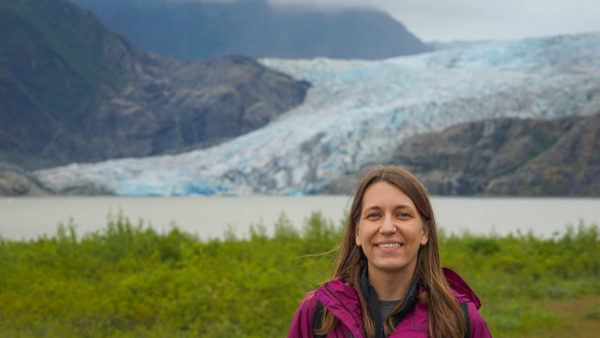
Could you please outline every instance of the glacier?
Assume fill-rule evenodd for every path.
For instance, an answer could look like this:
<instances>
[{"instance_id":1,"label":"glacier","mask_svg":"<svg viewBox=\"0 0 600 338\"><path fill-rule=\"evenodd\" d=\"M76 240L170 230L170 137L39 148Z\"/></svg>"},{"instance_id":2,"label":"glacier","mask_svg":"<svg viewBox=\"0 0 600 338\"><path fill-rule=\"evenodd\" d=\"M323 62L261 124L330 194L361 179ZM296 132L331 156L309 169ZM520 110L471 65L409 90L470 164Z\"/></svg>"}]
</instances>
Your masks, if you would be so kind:
<instances>
[{"instance_id":1,"label":"glacier","mask_svg":"<svg viewBox=\"0 0 600 338\"><path fill-rule=\"evenodd\" d=\"M574 35L526 39L517 41L483 43L460 48L440 50L425 54L376 61L319 59L302 60L262 59L260 63L298 79L309 81L312 85L303 104L287 112L265 127L213 147L175 155L120 159L90 164L75 164L38 171L35 175L52 189L60 190L73 186L88 184L103 186L119 195L142 196L281 194L279 195L315 194L331 180L353 173L368 165L387 161L394 149L409 137L424 132L439 131L458 123L498 117L556 118L574 114L589 115L600 112L600 32Z\"/></svg>"}]
</instances>

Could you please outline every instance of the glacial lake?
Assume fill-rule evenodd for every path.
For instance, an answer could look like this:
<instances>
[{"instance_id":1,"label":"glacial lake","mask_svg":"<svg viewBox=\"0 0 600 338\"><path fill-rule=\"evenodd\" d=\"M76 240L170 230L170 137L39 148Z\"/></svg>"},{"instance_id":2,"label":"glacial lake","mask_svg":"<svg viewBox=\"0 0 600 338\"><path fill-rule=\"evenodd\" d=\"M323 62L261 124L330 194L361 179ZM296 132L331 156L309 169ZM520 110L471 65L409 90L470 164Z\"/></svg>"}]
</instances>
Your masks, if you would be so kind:
<instances>
[{"instance_id":1,"label":"glacial lake","mask_svg":"<svg viewBox=\"0 0 600 338\"><path fill-rule=\"evenodd\" d=\"M247 197L178 197L174 198L156 197L143 198L117 197L48 197L0 198L0 237L6 239L34 239L43 235L54 236L60 223L68 223L72 218L79 235L105 229L109 215L116 215L121 212L136 224L142 219L144 226L150 226L159 231L167 231L174 225L183 230L204 239L221 238L226 231L232 231L239 237L247 237L251 224L262 224L270 235L279 216L283 211L297 228L301 228L312 212L319 211L327 218L339 223L350 205L350 196L312 196L292 197L270 196L251 196ZM465 231L477 234L503 234L532 231L536 235L546 237L564 233L568 225L577 225L582 222L587 225L600 224L600 198L519 198L443 197L433 196L432 201L439 227L447 233L461 233Z\"/></svg>"}]
</instances>

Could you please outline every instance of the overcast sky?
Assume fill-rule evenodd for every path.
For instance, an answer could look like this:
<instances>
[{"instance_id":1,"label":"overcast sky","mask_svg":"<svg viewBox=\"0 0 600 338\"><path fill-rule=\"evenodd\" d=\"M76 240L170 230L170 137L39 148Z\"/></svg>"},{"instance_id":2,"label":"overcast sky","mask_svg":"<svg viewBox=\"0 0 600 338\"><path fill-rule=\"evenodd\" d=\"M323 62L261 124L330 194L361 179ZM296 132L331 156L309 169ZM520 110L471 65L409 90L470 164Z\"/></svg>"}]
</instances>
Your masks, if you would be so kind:
<instances>
[{"instance_id":1,"label":"overcast sky","mask_svg":"<svg viewBox=\"0 0 600 338\"><path fill-rule=\"evenodd\" d=\"M308 4L320 6L370 6L386 11L403 24L412 32L424 41L481 40L495 39L499 40L518 39L528 37L556 35L595 31L600 31L600 0L266 0L273 4Z\"/></svg>"}]
</instances>

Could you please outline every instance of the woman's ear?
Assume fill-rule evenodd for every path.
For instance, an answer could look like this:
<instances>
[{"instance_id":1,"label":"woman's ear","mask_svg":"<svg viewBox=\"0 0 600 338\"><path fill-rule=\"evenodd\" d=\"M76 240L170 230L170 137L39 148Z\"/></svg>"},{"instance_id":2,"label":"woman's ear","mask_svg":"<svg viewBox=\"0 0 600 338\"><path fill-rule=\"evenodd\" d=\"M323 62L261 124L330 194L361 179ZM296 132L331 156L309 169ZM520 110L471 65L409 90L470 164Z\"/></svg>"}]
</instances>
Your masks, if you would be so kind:
<instances>
[{"instance_id":1,"label":"woman's ear","mask_svg":"<svg viewBox=\"0 0 600 338\"><path fill-rule=\"evenodd\" d=\"M361 242L359 234L359 226L360 225L356 224L355 229L355 242L356 246L360 247L361 246Z\"/></svg>"},{"instance_id":2,"label":"woman's ear","mask_svg":"<svg viewBox=\"0 0 600 338\"><path fill-rule=\"evenodd\" d=\"M427 244L428 243L429 233L429 227L428 223L424 223L423 226L423 232L420 241L421 246L423 246Z\"/></svg>"}]
</instances>

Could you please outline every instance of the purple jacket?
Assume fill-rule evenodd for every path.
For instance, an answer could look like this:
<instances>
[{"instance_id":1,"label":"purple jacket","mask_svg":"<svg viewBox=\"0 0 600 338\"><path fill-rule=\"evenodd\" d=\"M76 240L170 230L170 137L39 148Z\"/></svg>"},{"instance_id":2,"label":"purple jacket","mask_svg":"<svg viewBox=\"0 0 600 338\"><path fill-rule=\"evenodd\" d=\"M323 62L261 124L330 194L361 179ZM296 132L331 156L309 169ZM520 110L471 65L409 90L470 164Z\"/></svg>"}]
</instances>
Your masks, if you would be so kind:
<instances>
[{"instance_id":1,"label":"purple jacket","mask_svg":"<svg viewBox=\"0 0 600 338\"><path fill-rule=\"evenodd\" d=\"M312 324L315 307L318 300L339 319L339 325L327 335L328 338L341 337L347 338L351 335L355 338L364 338L364 333L362 329L362 321L360 304L356 290L348 284L337 278L326 283L315 291L309 292L300 304L294 316L289 332L288 337L308 338L313 337L312 330ZM484 320L477 310L481 307L480 300L462 278L452 270L444 268L444 273L449 283L456 300L460 304L468 302L471 338L483 338L492 337ZM428 337L428 316L426 304L416 303L414 307L398 324L389 337L394 338L413 338Z\"/></svg>"}]
</instances>

